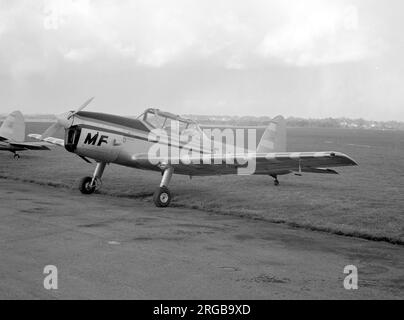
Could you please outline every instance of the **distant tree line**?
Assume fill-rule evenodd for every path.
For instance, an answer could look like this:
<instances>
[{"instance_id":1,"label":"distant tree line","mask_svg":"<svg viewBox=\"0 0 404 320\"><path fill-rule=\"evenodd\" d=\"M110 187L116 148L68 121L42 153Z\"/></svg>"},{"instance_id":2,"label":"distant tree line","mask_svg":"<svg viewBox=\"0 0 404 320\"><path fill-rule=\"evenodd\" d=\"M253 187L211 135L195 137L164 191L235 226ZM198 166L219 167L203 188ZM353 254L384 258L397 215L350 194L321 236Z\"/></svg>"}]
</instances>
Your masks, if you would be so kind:
<instances>
[{"instance_id":1,"label":"distant tree line","mask_svg":"<svg viewBox=\"0 0 404 320\"><path fill-rule=\"evenodd\" d=\"M313 119L309 119L293 117L290 117L286 119L288 127L308 127L331 128L341 128L364 129L376 129L399 130L404 130L404 122L392 121L385 122L379 121L372 121L361 119L335 118ZM244 126L267 126L271 120L271 118L266 116L261 117L245 116L241 117L235 116L219 116L197 115L186 115L185 117L195 120L200 123L206 125Z\"/></svg>"},{"instance_id":2,"label":"distant tree line","mask_svg":"<svg viewBox=\"0 0 404 320\"><path fill-rule=\"evenodd\" d=\"M286 119L288 127L308 127L331 128L373 129L386 130L404 130L404 122L394 121L389 121L385 122L379 121L372 121L361 119L335 118L313 119L309 119L294 117L290 117ZM192 119L203 125L226 126L266 126L270 123L271 118L267 116L256 117L252 116L224 116L202 115L185 115L186 118ZM37 120L43 121L49 119L49 123L55 120L55 115L45 114L39 114L37 115L25 115L26 122L27 121L35 122ZM0 121L4 120L7 114L0 114Z\"/></svg>"}]
</instances>

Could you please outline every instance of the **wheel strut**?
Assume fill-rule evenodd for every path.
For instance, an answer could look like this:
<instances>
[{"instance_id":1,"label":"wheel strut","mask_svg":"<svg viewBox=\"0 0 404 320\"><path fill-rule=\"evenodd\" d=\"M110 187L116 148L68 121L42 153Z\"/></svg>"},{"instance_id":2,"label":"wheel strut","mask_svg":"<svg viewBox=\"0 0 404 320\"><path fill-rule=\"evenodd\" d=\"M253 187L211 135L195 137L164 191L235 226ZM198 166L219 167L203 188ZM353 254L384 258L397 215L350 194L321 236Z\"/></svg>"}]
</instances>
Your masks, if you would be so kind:
<instances>
[{"instance_id":1,"label":"wheel strut","mask_svg":"<svg viewBox=\"0 0 404 320\"><path fill-rule=\"evenodd\" d=\"M94 173L92 177L90 176L85 177L80 181L79 186L80 191L84 194L91 194L95 192L100 186L101 182L101 178L103 174L106 164L105 162L99 162L96 167Z\"/></svg>"},{"instance_id":2,"label":"wheel strut","mask_svg":"<svg viewBox=\"0 0 404 320\"><path fill-rule=\"evenodd\" d=\"M160 187L156 190L154 194L153 199L154 202L157 207L166 207L170 204L172 197L170 192L168 188L168 186L171 180L173 172L174 171L172 167L167 167L162 173L162 179L160 185Z\"/></svg>"},{"instance_id":3,"label":"wheel strut","mask_svg":"<svg viewBox=\"0 0 404 320\"><path fill-rule=\"evenodd\" d=\"M91 186L95 186L95 184L97 181L101 182L101 179L105 169L106 165L106 163L104 162L98 162L95 169L92 179L91 184Z\"/></svg>"},{"instance_id":4,"label":"wheel strut","mask_svg":"<svg viewBox=\"0 0 404 320\"><path fill-rule=\"evenodd\" d=\"M275 186L279 186L280 183L278 179L277 175L269 175L274 178L274 184Z\"/></svg>"},{"instance_id":5,"label":"wheel strut","mask_svg":"<svg viewBox=\"0 0 404 320\"><path fill-rule=\"evenodd\" d=\"M167 167L163 172L162 179L160 185L160 187L168 187L169 184L171 180L173 172L173 168L171 167Z\"/></svg>"}]
</instances>

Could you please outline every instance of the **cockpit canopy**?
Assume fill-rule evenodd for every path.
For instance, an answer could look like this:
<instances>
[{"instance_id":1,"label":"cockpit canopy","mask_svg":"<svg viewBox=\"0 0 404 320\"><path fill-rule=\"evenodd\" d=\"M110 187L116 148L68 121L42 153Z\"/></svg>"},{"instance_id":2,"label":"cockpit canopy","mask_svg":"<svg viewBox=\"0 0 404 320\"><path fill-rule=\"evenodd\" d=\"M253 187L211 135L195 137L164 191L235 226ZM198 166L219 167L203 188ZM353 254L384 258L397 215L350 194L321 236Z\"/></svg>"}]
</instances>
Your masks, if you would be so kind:
<instances>
[{"instance_id":1,"label":"cockpit canopy","mask_svg":"<svg viewBox=\"0 0 404 320\"><path fill-rule=\"evenodd\" d=\"M192 120L181 117L181 116L159 110L160 109L149 108L142 114L138 118L145 122L149 126L153 129L162 129L168 131L174 128L178 128L180 134L193 133L193 134L197 133L201 135L202 131L196 122Z\"/></svg>"},{"instance_id":2,"label":"cockpit canopy","mask_svg":"<svg viewBox=\"0 0 404 320\"><path fill-rule=\"evenodd\" d=\"M184 118L178 115L162 111L158 109L149 108L137 118L145 125L148 126L151 131L158 129L156 133L160 137L160 130L163 130L167 135L171 141L183 143L187 143L191 150L202 150L208 153L212 153L212 142L211 137L205 134L197 123L193 120Z\"/></svg>"}]
</instances>

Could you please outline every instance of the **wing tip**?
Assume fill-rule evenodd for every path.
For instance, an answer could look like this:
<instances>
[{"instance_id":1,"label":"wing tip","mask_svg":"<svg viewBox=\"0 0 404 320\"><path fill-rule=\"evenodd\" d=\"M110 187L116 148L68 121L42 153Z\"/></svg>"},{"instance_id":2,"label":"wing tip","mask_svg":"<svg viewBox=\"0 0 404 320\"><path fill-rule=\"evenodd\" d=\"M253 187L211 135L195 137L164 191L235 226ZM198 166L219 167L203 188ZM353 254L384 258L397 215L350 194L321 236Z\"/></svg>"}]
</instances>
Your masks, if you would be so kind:
<instances>
[{"instance_id":1,"label":"wing tip","mask_svg":"<svg viewBox=\"0 0 404 320\"><path fill-rule=\"evenodd\" d=\"M350 165L355 166L359 166L359 163L351 157L343 153L339 152L334 152L334 151L329 154L333 157L338 157L342 158L347 161L347 164Z\"/></svg>"}]
</instances>

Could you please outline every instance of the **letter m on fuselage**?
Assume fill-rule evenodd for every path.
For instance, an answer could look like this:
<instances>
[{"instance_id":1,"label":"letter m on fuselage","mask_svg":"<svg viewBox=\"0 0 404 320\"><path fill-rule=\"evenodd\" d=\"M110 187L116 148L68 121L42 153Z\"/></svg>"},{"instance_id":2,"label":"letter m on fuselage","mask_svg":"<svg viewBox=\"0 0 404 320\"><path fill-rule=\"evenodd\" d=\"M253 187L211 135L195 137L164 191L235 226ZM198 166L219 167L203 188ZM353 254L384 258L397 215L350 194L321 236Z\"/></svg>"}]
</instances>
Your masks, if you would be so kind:
<instances>
[{"instance_id":1,"label":"letter m on fuselage","mask_svg":"<svg viewBox=\"0 0 404 320\"><path fill-rule=\"evenodd\" d=\"M84 144L88 144L95 145L96 142L98 138L99 133L97 132L93 137L91 132L89 132L86 137L84 141Z\"/></svg>"}]
</instances>

